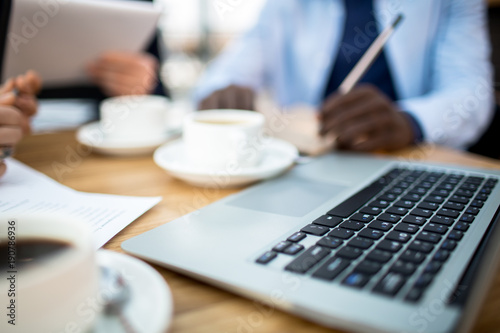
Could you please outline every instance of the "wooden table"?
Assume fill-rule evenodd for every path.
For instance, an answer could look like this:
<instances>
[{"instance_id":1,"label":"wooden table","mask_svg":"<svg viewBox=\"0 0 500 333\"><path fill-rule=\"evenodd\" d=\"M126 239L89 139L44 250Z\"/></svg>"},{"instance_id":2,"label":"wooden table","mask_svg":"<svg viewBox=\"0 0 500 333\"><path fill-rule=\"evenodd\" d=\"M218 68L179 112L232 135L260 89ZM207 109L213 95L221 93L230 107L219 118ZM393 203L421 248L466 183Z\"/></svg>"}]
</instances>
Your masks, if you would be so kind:
<instances>
[{"instance_id":1,"label":"wooden table","mask_svg":"<svg viewBox=\"0 0 500 333\"><path fill-rule=\"evenodd\" d=\"M75 141L73 132L39 135L26 138L17 149L16 158L67 186L81 191L136 196L163 196L163 201L126 228L105 245L106 249L121 252L120 244L126 240L233 193L238 190L224 190L205 192L174 179L155 165L151 157L129 158L110 158L94 154L81 146ZM170 286L174 297L174 318L170 333L190 332L240 333L312 332L334 332L334 331L277 310L262 312L261 308L251 301L213 287L157 266L154 266L163 276ZM500 162L443 148L424 146L391 154L396 158L434 161L488 168L500 168ZM497 312L500 307L500 274L497 274L494 284L477 321L474 332L500 332L500 317Z\"/></svg>"}]
</instances>

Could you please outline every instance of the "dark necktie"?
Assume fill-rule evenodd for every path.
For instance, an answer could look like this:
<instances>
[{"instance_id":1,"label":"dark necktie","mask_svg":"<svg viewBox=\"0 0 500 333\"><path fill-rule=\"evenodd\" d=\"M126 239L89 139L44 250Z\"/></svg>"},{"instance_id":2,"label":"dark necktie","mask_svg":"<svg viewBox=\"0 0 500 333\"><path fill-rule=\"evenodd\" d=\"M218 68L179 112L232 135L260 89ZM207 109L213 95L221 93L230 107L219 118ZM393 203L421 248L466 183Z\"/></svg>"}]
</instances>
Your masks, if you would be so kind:
<instances>
[{"instance_id":1,"label":"dark necktie","mask_svg":"<svg viewBox=\"0 0 500 333\"><path fill-rule=\"evenodd\" d=\"M343 38L339 48L336 60L332 68L328 83L324 92L325 100L331 93L336 91L344 79L356 64L378 35L377 24L373 14L373 0L344 0L346 11L346 18ZM370 83L376 86L392 100L394 101L398 100L394 87L391 75L384 52L383 51L359 83Z\"/></svg>"}]
</instances>

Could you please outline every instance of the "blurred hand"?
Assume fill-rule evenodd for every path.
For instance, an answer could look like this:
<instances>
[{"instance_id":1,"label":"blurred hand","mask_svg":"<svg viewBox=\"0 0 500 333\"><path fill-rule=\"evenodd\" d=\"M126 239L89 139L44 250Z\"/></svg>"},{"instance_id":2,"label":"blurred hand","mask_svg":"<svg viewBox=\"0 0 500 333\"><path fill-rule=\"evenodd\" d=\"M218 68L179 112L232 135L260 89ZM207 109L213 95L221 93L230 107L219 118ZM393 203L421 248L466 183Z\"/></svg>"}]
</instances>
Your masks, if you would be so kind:
<instances>
[{"instance_id":1,"label":"blurred hand","mask_svg":"<svg viewBox=\"0 0 500 333\"><path fill-rule=\"evenodd\" d=\"M117 52L113 51L104 53L97 59L89 65L88 70L90 76L95 83L102 89L104 93L111 97L127 95L143 95L152 93L156 85L157 79L158 62L156 58L149 54L145 53L137 53Z\"/></svg>"},{"instance_id":2,"label":"blurred hand","mask_svg":"<svg viewBox=\"0 0 500 333\"><path fill-rule=\"evenodd\" d=\"M36 95L40 90L42 85L40 76L33 71L28 71L27 73L8 80L4 85L0 87L0 106L10 106L16 109L20 112L21 120L21 126L25 134L30 132L30 124L29 119L37 112L37 102ZM0 126L2 126L2 120L0 117Z\"/></svg>"},{"instance_id":3,"label":"blurred hand","mask_svg":"<svg viewBox=\"0 0 500 333\"><path fill-rule=\"evenodd\" d=\"M5 147L13 147L20 141L23 136L24 129L26 116L18 109L12 106L0 105L0 148ZM0 159L0 177L4 174L6 170L6 166L3 160ZM0 103L4 100L0 98Z\"/></svg>"},{"instance_id":4,"label":"blurred hand","mask_svg":"<svg viewBox=\"0 0 500 333\"><path fill-rule=\"evenodd\" d=\"M332 135L337 137L337 148L356 151L393 150L410 145L414 140L415 135L407 115L399 111L395 105L380 91L376 87L369 85L361 85L345 95L334 94L330 95L322 106L320 116L321 125L320 136Z\"/></svg>"},{"instance_id":5,"label":"blurred hand","mask_svg":"<svg viewBox=\"0 0 500 333\"><path fill-rule=\"evenodd\" d=\"M232 109L251 110L255 110L254 104L255 94L253 90L249 88L241 86L234 85L230 85L229 87L216 91L206 98L200 102L198 109L200 110L217 109Z\"/></svg>"}]
</instances>

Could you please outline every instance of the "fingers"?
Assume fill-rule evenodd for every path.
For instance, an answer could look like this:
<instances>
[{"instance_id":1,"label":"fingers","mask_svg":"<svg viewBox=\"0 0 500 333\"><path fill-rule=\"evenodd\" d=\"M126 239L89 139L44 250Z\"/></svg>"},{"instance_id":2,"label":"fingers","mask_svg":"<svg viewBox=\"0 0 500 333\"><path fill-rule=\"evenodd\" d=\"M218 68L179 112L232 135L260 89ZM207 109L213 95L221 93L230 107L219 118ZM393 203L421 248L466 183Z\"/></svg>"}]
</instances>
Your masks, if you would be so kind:
<instances>
[{"instance_id":1,"label":"fingers","mask_svg":"<svg viewBox=\"0 0 500 333\"><path fill-rule=\"evenodd\" d=\"M14 106L16 107L23 112L25 116L30 117L36 114L38 107L37 99L32 95L19 95L15 100Z\"/></svg>"},{"instance_id":2,"label":"fingers","mask_svg":"<svg viewBox=\"0 0 500 333\"><path fill-rule=\"evenodd\" d=\"M218 109L232 109L251 110L255 110L254 103L255 98L255 94L253 90L249 88L235 85L231 85L231 86L217 91L213 93L209 96L200 102L199 107L198 105L199 110Z\"/></svg>"},{"instance_id":3,"label":"fingers","mask_svg":"<svg viewBox=\"0 0 500 333\"><path fill-rule=\"evenodd\" d=\"M23 136L29 129L29 118L22 114L20 111L13 107L1 106L0 109L0 146L12 146L16 144L20 141Z\"/></svg>"},{"instance_id":4,"label":"fingers","mask_svg":"<svg viewBox=\"0 0 500 333\"><path fill-rule=\"evenodd\" d=\"M89 74L96 84L100 86L105 93L112 96L149 94L153 91L157 81L157 75L158 61L152 56L145 53L137 54L121 52L108 52L103 55L88 67Z\"/></svg>"},{"instance_id":5,"label":"fingers","mask_svg":"<svg viewBox=\"0 0 500 333\"><path fill-rule=\"evenodd\" d=\"M0 94L0 106L11 106L15 104L16 100L17 99L15 94L12 92L8 92Z\"/></svg>"}]
</instances>

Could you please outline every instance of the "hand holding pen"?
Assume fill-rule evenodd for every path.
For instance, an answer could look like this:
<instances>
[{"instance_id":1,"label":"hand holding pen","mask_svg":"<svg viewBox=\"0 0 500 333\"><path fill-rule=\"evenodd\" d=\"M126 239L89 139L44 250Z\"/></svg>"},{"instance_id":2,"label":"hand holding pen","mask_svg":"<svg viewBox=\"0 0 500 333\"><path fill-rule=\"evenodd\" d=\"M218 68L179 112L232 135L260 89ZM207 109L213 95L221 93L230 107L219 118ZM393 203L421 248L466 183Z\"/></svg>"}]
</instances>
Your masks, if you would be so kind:
<instances>
[{"instance_id":1,"label":"hand holding pen","mask_svg":"<svg viewBox=\"0 0 500 333\"><path fill-rule=\"evenodd\" d=\"M392 150L404 147L412 143L414 139L413 128L408 115L400 111L393 102L374 86L365 84L357 86L356 85L368 70L380 54L384 46L398 25L404 18L400 14L392 24L383 31L373 43L342 83L337 91L329 96L321 107L320 119L321 123L320 136L335 136L337 148L358 151L371 151L381 149Z\"/></svg>"},{"instance_id":2,"label":"hand holding pen","mask_svg":"<svg viewBox=\"0 0 500 333\"><path fill-rule=\"evenodd\" d=\"M5 165L2 160L12 154L13 148L21 139L23 135L30 132L29 118L36 113L37 107L36 93L41 89L41 81L38 75L32 71L28 71L25 75L20 76L8 80L4 85L0 86L0 176L5 172Z\"/></svg>"}]
</instances>

